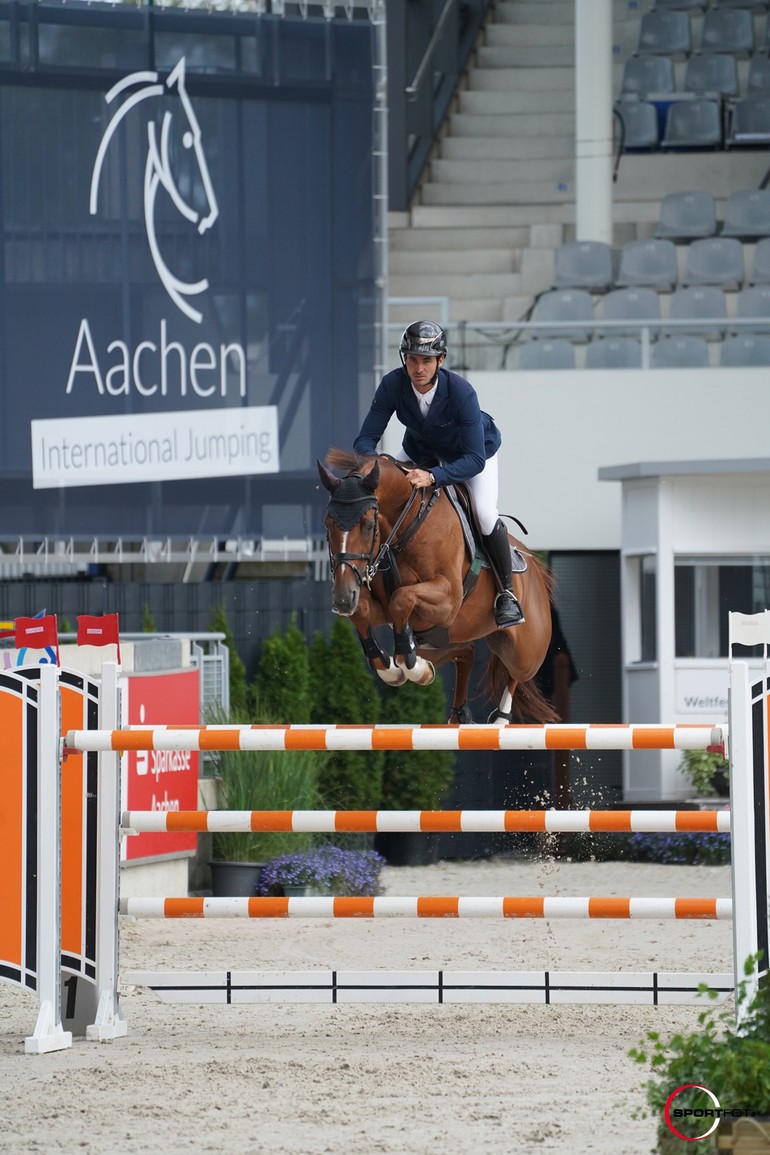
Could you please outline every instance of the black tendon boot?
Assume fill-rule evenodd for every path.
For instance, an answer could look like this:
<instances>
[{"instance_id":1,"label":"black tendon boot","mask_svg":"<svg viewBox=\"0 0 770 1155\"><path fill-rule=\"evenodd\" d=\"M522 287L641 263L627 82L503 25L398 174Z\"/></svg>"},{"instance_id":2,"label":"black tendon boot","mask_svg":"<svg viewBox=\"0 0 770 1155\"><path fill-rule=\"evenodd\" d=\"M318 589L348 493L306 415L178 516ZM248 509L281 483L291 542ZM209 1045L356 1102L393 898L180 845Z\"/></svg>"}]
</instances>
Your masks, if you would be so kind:
<instances>
[{"instance_id":1,"label":"black tendon boot","mask_svg":"<svg viewBox=\"0 0 770 1155\"><path fill-rule=\"evenodd\" d=\"M511 568L511 549L506 529L502 521L498 519L493 532L483 537L484 548L493 571L499 592L495 600L494 613L496 625L500 628L504 628L525 622L523 610L513 592Z\"/></svg>"}]
</instances>

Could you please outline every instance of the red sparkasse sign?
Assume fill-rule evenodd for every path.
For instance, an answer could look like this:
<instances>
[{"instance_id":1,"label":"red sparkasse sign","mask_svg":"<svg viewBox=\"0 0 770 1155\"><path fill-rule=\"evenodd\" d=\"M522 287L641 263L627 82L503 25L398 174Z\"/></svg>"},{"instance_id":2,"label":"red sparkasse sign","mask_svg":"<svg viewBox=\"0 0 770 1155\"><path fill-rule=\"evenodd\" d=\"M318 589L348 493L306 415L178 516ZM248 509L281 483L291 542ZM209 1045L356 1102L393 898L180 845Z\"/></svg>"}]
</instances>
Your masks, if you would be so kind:
<instances>
[{"instance_id":1,"label":"red sparkasse sign","mask_svg":"<svg viewBox=\"0 0 770 1155\"><path fill-rule=\"evenodd\" d=\"M186 751L132 751L127 754L126 810L196 810L198 797L199 753ZM126 680L127 720L129 725L200 725L199 670L192 669L178 672L143 675L129 675ZM125 857L129 860L196 850L198 837L193 833L144 833L127 837Z\"/></svg>"}]
</instances>

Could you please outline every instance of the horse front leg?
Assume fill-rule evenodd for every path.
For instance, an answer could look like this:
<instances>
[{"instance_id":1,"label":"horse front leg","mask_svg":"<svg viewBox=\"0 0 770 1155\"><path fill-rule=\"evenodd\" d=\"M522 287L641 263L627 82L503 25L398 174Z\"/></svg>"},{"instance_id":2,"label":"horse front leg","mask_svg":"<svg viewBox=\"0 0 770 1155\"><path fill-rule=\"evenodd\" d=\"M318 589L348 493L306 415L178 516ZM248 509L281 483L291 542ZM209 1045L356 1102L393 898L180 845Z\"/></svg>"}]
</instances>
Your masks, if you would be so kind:
<instances>
[{"instance_id":1,"label":"horse front leg","mask_svg":"<svg viewBox=\"0 0 770 1155\"><path fill-rule=\"evenodd\" d=\"M438 625L449 625L456 614L461 598L454 597L452 588L446 578L400 586L392 596L388 609L388 615L393 625L395 644L395 659L409 680L421 685L431 684L435 678L435 668L432 663L418 654L410 619L413 618L427 626Z\"/></svg>"},{"instance_id":2,"label":"horse front leg","mask_svg":"<svg viewBox=\"0 0 770 1155\"><path fill-rule=\"evenodd\" d=\"M386 684L393 687L401 686L408 680L404 669L396 663L381 646L372 631L372 617L376 624L385 624L385 616L378 604L368 596L360 599L358 609L350 618L355 628L369 667Z\"/></svg>"}]
</instances>

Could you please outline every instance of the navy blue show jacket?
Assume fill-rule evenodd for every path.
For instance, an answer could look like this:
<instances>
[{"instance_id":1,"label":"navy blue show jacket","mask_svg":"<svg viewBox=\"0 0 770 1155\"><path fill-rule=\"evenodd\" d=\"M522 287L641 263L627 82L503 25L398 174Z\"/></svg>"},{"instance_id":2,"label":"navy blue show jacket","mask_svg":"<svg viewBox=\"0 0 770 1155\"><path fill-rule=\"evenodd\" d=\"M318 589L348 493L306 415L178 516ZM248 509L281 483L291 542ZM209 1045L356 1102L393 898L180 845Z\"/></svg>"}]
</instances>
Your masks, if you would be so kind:
<instances>
[{"instance_id":1,"label":"navy blue show jacket","mask_svg":"<svg viewBox=\"0 0 770 1155\"><path fill-rule=\"evenodd\" d=\"M417 399L405 368L401 367L386 374L378 386L369 412L354 443L355 452L362 454L375 453L377 445L394 413L406 429L402 447L413 462L433 472L437 486L468 480L483 470L486 460L497 452L501 443L501 434L491 416L480 409L476 391L466 379L451 371L439 370L437 389L426 418L422 416Z\"/></svg>"}]
</instances>

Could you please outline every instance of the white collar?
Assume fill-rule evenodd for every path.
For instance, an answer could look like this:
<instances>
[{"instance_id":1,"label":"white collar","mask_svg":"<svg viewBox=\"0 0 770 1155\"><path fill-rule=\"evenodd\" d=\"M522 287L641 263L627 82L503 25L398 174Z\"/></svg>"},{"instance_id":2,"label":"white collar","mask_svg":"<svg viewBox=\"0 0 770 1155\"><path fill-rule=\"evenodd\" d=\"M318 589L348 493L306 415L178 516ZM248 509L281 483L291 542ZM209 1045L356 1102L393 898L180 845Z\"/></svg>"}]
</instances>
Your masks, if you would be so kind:
<instances>
[{"instance_id":1,"label":"white collar","mask_svg":"<svg viewBox=\"0 0 770 1155\"><path fill-rule=\"evenodd\" d=\"M431 405L436 393L438 381L436 381L431 389L425 393L419 392L410 381L411 387L420 407L421 407L423 402L429 406Z\"/></svg>"}]
</instances>

